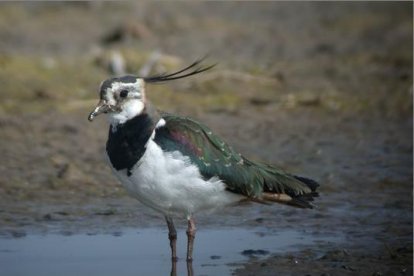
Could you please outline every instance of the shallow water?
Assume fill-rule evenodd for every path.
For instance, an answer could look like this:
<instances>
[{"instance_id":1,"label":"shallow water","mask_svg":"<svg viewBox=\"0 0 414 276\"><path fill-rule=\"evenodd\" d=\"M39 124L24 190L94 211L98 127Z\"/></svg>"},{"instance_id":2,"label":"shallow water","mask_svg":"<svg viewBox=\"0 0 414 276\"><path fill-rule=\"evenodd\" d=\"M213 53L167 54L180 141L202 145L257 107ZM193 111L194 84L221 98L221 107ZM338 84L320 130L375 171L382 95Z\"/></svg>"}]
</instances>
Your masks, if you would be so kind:
<instances>
[{"instance_id":1,"label":"shallow water","mask_svg":"<svg viewBox=\"0 0 414 276\"><path fill-rule=\"evenodd\" d=\"M117 275L169 275L171 269L170 254L167 231L156 228L139 229L129 229L111 234L79 234L68 236L54 234L42 235L29 235L21 238L7 239L0 239L0 264L2 275ZM235 263L240 263L253 256L258 258L268 256L273 253L279 253L289 248L293 249L295 245L310 245L321 242L321 238L295 231L286 231L269 234L265 228L254 228L249 230L239 229L198 230L195 246L193 269L195 275L229 275L236 266ZM184 232L179 230L178 245L178 255L183 258L178 261L177 270L178 275L185 275L187 271L185 259L185 246L186 238ZM322 237L323 241L331 242L340 241L339 237ZM241 254L246 250L263 250L253 254Z\"/></svg>"}]
</instances>

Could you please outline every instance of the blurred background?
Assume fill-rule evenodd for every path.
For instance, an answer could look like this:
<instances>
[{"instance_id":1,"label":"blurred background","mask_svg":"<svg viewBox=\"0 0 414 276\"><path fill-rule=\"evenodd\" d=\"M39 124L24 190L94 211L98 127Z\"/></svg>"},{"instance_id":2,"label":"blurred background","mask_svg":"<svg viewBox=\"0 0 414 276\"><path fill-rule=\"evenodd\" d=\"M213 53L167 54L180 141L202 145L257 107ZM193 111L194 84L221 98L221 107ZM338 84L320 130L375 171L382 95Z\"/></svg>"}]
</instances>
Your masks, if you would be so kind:
<instances>
[{"instance_id":1,"label":"blurred background","mask_svg":"<svg viewBox=\"0 0 414 276\"><path fill-rule=\"evenodd\" d=\"M128 197L112 175L103 155L108 128L103 116L89 124L87 116L97 102L100 82L116 74L144 74L149 67L152 74L176 70L208 54L205 64L219 63L214 69L197 76L161 85L148 85L146 93L155 106L163 110L193 117L204 122L247 157L274 164L292 172L318 180L322 184L318 210L310 212L276 206L239 207L227 212L227 216L201 216L200 223L210 227L257 227L288 229L294 227L318 234L342 235L344 243L320 250L325 258L318 259L317 264L296 269L350 273L412 273L412 203L413 13L412 2L147 2L94 2L0 3L0 202L0 234L4 237L21 237L33 233L81 233L87 231L110 232L123 227L163 227L163 220ZM236 273L243 275L250 270L265 275L276 263L282 274L290 269L291 262L281 263L269 257L266 267L252 260ZM315 255L307 256L302 249L302 263L315 262ZM331 265L338 257L345 263ZM367 268L366 263L374 265L378 271Z\"/></svg>"}]
</instances>

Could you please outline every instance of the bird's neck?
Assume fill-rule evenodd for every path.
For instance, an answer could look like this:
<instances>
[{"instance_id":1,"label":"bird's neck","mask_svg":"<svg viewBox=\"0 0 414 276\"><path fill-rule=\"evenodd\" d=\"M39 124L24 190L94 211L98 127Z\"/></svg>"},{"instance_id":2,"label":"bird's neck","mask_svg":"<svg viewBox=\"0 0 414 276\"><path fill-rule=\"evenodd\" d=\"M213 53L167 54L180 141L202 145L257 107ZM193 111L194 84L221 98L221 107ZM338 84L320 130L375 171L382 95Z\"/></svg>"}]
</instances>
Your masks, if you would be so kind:
<instances>
[{"instance_id":1,"label":"bird's neck","mask_svg":"<svg viewBox=\"0 0 414 276\"><path fill-rule=\"evenodd\" d=\"M121 124L115 126L111 124L107 143L106 147L109 158L113 167L117 170L127 169L128 174L132 168L141 158L145 152L147 144L154 132L156 125L160 119L160 116L156 110L150 105L146 105L146 106L142 113L132 118Z\"/></svg>"},{"instance_id":2,"label":"bird's neck","mask_svg":"<svg viewBox=\"0 0 414 276\"><path fill-rule=\"evenodd\" d=\"M111 125L112 126L116 128L118 125L126 123L129 120L144 112L145 106L143 102L138 100L131 100L122 105L122 110L119 112L109 113L108 116L108 120Z\"/></svg>"},{"instance_id":3,"label":"bird's neck","mask_svg":"<svg viewBox=\"0 0 414 276\"><path fill-rule=\"evenodd\" d=\"M145 104L140 101L130 101L122 107L122 111L117 113L112 113L108 114L108 120L111 126L112 130L117 130L118 126L122 125L135 118L142 115L146 115L150 117L153 121L157 122L160 116L156 110L148 100Z\"/></svg>"}]
</instances>

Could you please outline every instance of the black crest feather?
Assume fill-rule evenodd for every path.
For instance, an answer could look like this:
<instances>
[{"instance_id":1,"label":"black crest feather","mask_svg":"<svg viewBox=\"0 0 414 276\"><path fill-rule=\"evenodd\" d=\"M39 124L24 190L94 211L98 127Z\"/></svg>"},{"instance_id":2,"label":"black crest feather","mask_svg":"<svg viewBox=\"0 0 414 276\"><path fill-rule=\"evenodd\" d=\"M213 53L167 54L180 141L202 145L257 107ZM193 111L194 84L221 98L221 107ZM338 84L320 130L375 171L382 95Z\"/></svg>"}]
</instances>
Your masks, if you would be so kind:
<instances>
[{"instance_id":1,"label":"black crest feather","mask_svg":"<svg viewBox=\"0 0 414 276\"><path fill-rule=\"evenodd\" d=\"M188 66L180 70L173 73L164 73L147 77L144 78L144 81L148 83L152 83L168 81L178 79L184 78L190 76L201 73L210 69L214 67L216 64L211 65L206 67L200 65L205 58L201 58Z\"/></svg>"}]
</instances>

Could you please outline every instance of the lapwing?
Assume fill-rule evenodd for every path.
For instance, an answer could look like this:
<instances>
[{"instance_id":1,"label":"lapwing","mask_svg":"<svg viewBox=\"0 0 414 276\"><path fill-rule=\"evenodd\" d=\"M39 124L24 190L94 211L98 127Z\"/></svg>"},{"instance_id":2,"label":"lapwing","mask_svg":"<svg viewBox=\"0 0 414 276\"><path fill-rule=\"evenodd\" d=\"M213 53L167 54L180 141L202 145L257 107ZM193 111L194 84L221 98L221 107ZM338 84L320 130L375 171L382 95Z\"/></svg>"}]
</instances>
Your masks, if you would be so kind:
<instances>
[{"instance_id":1,"label":"lapwing","mask_svg":"<svg viewBox=\"0 0 414 276\"><path fill-rule=\"evenodd\" d=\"M262 203L279 203L302 208L313 208L312 201L318 194L316 190L319 184L313 180L288 173L275 166L250 160L236 151L204 124L191 118L159 111L152 106L146 95L146 84L160 83L192 76L210 69L214 66L202 67L199 60L190 65L173 73L141 77L131 75L109 78L101 83L99 91L99 102L88 118L91 122L98 114L106 113L110 124L106 150L109 162L114 173L122 184L131 195L145 205L161 213L165 218L168 228L172 259L177 261L176 246L177 234L173 221L175 217L186 218L188 225L187 232L187 261L192 261L193 244L195 236L195 229L194 215L201 211L219 209L247 200Z\"/></svg>"}]
</instances>

